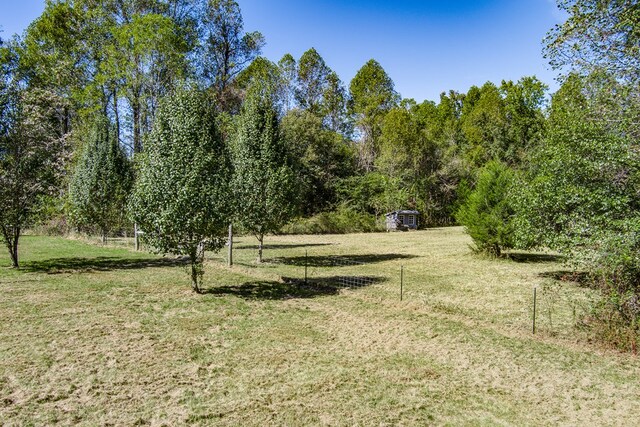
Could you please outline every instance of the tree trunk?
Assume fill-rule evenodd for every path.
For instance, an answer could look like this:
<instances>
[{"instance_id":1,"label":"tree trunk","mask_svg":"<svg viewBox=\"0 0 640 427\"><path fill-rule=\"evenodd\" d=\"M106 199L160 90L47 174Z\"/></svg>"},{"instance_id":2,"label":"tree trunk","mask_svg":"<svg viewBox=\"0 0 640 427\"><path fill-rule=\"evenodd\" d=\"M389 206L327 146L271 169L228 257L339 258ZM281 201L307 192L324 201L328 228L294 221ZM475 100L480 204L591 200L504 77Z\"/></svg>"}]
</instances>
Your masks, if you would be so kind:
<instances>
[{"instance_id":1,"label":"tree trunk","mask_svg":"<svg viewBox=\"0 0 640 427\"><path fill-rule=\"evenodd\" d=\"M263 261L263 245L264 235L262 234L261 233L258 237L259 244L258 249L258 256L257 261L258 263L262 263Z\"/></svg>"},{"instance_id":2,"label":"tree trunk","mask_svg":"<svg viewBox=\"0 0 640 427\"><path fill-rule=\"evenodd\" d=\"M192 249L190 254L191 268L192 287L195 293L201 294L201 284L203 273L204 251L204 246L202 242Z\"/></svg>"},{"instance_id":3,"label":"tree trunk","mask_svg":"<svg viewBox=\"0 0 640 427\"><path fill-rule=\"evenodd\" d=\"M133 114L133 137L134 153L142 153L142 147L140 125L140 108L139 99L136 99L132 106Z\"/></svg>"},{"instance_id":4,"label":"tree trunk","mask_svg":"<svg viewBox=\"0 0 640 427\"><path fill-rule=\"evenodd\" d=\"M118 96L116 88L114 84L113 91L113 103L114 113L115 127L116 137L119 145L120 141L120 125L118 101Z\"/></svg>"},{"instance_id":5,"label":"tree trunk","mask_svg":"<svg viewBox=\"0 0 640 427\"><path fill-rule=\"evenodd\" d=\"M17 233L14 236L13 240L11 243L10 253L11 253L12 268L14 268L18 269L19 267L18 241L19 239L19 232L15 232Z\"/></svg>"},{"instance_id":6,"label":"tree trunk","mask_svg":"<svg viewBox=\"0 0 640 427\"><path fill-rule=\"evenodd\" d=\"M19 261L18 246L20 234L20 228L6 227L2 227L2 234L4 238L6 245L10 255L11 263L12 268L19 268Z\"/></svg>"},{"instance_id":7,"label":"tree trunk","mask_svg":"<svg viewBox=\"0 0 640 427\"><path fill-rule=\"evenodd\" d=\"M101 237L102 245L106 245L107 241L107 234L106 230L103 229L101 232Z\"/></svg>"},{"instance_id":8,"label":"tree trunk","mask_svg":"<svg viewBox=\"0 0 640 427\"><path fill-rule=\"evenodd\" d=\"M232 224L229 225L228 246L228 265L229 267L233 266L233 228Z\"/></svg>"},{"instance_id":9,"label":"tree trunk","mask_svg":"<svg viewBox=\"0 0 640 427\"><path fill-rule=\"evenodd\" d=\"M201 291L199 285L198 262L197 257L191 257L191 269L192 287L194 291L200 295Z\"/></svg>"}]
</instances>

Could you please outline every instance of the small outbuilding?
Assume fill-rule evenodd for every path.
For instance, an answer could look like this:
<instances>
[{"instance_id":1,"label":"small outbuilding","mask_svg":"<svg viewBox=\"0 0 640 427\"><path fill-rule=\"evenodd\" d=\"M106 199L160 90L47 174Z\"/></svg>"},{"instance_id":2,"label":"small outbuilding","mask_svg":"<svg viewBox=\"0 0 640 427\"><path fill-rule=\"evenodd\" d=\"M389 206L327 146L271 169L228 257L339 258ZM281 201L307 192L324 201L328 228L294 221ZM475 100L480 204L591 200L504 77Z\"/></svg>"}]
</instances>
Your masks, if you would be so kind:
<instances>
[{"instance_id":1,"label":"small outbuilding","mask_svg":"<svg viewBox=\"0 0 640 427\"><path fill-rule=\"evenodd\" d=\"M387 231L399 231L416 230L419 224L418 220L420 213L415 210L398 210L386 214L386 225Z\"/></svg>"}]
</instances>

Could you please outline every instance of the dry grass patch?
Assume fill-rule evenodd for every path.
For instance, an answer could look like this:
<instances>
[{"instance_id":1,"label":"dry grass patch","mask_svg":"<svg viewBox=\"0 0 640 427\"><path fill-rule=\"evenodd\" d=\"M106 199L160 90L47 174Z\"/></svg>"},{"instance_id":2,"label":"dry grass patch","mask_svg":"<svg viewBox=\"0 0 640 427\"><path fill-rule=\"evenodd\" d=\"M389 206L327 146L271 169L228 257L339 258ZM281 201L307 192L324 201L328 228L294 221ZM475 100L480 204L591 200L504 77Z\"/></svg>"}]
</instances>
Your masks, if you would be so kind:
<instances>
[{"instance_id":1,"label":"dry grass patch","mask_svg":"<svg viewBox=\"0 0 640 427\"><path fill-rule=\"evenodd\" d=\"M56 238L26 237L24 244L25 270L10 271L6 254L0 255L0 325L0 420L7 425L173 425L190 423L197 425L518 425L633 424L640 406L640 364L635 357L602 349L588 342L588 335L574 326L574 307L579 312L595 294L565 281L560 286L546 276L563 268L550 257L529 257L519 262L484 259L470 254L467 237L457 228L406 233L333 236L285 236L268 238L265 265L256 265L252 238L237 239L236 266L230 271L224 264L224 254L210 255L205 280L209 292L201 297L189 291L189 278L180 262L120 248L105 248ZM380 278L376 283L358 289L334 290L328 277L366 275ZM541 294L539 335L531 336L531 291L537 285ZM281 277L303 279L306 249L309 276L322 286L300 286L280 281ZM366 260L364 265L331 266L331 258ZM405 268L405 299L399 302L399 265Z\"/></svg>"}]
</instances>

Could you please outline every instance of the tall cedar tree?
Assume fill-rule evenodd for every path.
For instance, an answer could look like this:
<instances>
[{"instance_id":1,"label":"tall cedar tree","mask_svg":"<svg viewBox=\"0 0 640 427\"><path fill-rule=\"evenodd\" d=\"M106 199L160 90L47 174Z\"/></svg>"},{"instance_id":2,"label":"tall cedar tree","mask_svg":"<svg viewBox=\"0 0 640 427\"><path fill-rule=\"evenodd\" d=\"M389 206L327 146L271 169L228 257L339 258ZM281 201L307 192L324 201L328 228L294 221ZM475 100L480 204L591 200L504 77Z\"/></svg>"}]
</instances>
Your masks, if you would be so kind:
<instances>
[{"instance_id":1,"label":"tall cedar tree","mask_svg":"<svg viewBox=\"0 0 640 427\"><path fill-rule=\"evenodd\" d=\"M215 105L209 97L200 91L180 89L163 101L159 108L156 119L140 164L138 178L134 189L131 206L134 220L144 232L144 240L159 252L187 255L190 261L192 285L194 292L201 292L204 254L205 250L217 251L224 246L230 212L231 198L229 183L231 167L227 149L216 127Z\"/></svg>"},{"instance_id":2,"label":"tall cedar tree","mask_svg":"<svg viewBox=\"0 0 640 427\"><path fill-rule=\"evenodd\" d=\"M513 225L514 210L509 196L514 180L514 172L503 163L496 161L490 161L480 171L476 187L459 209L457 216L458 221L465 226L467 232L473 240L477 250L496 257L501 255L503 249L513 247Z\"/></svg>"},{"instance_id":3,"label":"tall cedar tree","mask_svg":"<svg viewBox=\"0 0 640 427\"><path fill-rule=\"evenodd\" d=\"M238 222L258 239L259 244L258 255L258 262L262 262L264 236L269 233L277 232L295 213L298 196L298 186L287 145L280 132L278 115L271 98L261 91L254 88L246 100L238 120L238 127L233 149L234 172L233 186L237 203Z\"/></svg>"},{"instance_id":4,"label":"tall cedar tree","mask_svg":"<svg viewBox=\"0 0 640 427\"><path fill-rule=\"evenodd\" d=\"M98 117L93 127L89 141L86 145L72 177L70 188L71 216L78 226L96 228L100 233L105 244L108 233L116 227L122 227L125 222L125 215L126 201L130 191L133 179L132 168L124 151L117 140L115 129L106 117Z\"/></svg>"}]
</instances>

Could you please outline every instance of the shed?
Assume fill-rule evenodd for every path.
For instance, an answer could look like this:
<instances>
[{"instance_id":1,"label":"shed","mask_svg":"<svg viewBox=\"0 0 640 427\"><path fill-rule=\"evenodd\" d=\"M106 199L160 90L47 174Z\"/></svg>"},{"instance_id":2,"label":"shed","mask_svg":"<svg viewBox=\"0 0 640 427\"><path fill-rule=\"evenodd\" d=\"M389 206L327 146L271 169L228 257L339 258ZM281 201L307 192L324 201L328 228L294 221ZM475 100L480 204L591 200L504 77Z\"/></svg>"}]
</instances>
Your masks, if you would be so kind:
<instances>
[{"instance_id":1,"label":"shed","mask_svg":"<svg viewBox=\"0 0 640 427\"><path fill-rule=\"evenodd\" d=\"M398 210L386 214L386 225L387 231L398 231L417 230L419 223L418 219L420 214L417 210Z\"/></svg>"}]
</instances>

